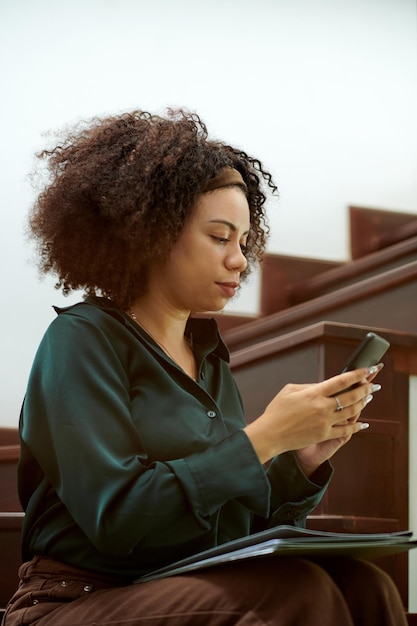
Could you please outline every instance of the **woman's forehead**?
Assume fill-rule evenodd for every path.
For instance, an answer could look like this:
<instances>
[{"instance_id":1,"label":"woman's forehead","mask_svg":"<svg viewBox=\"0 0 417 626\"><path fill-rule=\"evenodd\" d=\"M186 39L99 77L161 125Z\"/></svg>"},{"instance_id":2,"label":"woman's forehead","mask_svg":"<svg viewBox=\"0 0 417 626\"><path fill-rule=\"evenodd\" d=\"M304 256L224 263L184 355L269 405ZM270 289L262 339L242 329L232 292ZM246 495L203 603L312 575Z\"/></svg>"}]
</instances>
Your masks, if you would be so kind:
<instances>
[{"instance_id":1,"label":"woman's forehead","mask_svg":"<svg viewBox=\"0 0 417 626\"><path fill-rule=\"evenodd\" d=\"M232 230L238 230L244 232L248 231L250 227L250 215L248 201L241 187L235 185L216 189L208 193L204 193L199 196L193 215L196 220L200 220L209 223L220 223L233 226Z\"/></svg>"}]
</instances>

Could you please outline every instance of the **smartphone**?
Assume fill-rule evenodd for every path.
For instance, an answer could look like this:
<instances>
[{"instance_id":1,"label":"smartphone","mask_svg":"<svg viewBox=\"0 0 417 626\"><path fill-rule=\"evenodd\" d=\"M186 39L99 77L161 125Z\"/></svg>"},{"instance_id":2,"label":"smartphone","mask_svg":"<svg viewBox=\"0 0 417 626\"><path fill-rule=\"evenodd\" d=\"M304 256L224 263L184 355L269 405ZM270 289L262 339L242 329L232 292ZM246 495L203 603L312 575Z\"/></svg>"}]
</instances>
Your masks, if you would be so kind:
<instances>
[{"instance_id":1,"label":"smartphone","mask_svg":"<svg viewBox=\"0 0 417 626\"><path fill-rule=\"evenodd\" d=\"M378 364L383 356L390 346L390 344L387 340L372 332L369 332L365 337L346 363L341 373L348 371Z\"/></svg>"},{"instance_id":2,"label":"smartphone","mask_svg":"<svg viewBox=\"0 0 417 626\"><path fill-rule=\"evenodd\" d=\"M356 349L345 364L341 372L342 373L353 370L378 364L383 356L390 346L390 344L387 340L372 332L369 332ZM360 384L357 383L333 395L339 395L356 387Z\"/></svg>"}]
</instances>

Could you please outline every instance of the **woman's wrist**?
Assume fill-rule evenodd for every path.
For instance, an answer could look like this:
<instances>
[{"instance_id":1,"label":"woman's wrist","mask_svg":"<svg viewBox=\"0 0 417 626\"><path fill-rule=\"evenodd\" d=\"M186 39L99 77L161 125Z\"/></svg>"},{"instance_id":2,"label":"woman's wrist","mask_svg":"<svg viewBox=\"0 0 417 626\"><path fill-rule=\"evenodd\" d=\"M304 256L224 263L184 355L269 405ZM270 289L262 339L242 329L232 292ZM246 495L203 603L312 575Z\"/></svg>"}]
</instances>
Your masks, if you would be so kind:
<instances>
[{"instance_id":1,"label":"woman's wrist","mask_svg":"<svg viewBox=\"0 0 417 626\"><path fill-rule=\"evenodd\" d=\"M310 479L311 477L317 470L320 467L321 463L317 464L316 463L314 464L308 463L303 460L299 451L295 450L294 453L296 457L299 466L305 476L305 477Z\"/></svg>"},{"instance_id":2,"label":"woman's wrist","mask_svg":"<svg viewBox=\"0 0 417 626\"><path fill-rule=\"evenodd\" d=\"M262 465L284 450L279 450L276 445L274 445L271 437L265 427L259 423L260 417L259 419L252 422L244 428L244 430L254 449Z\"/></svg>"}]
</instances>

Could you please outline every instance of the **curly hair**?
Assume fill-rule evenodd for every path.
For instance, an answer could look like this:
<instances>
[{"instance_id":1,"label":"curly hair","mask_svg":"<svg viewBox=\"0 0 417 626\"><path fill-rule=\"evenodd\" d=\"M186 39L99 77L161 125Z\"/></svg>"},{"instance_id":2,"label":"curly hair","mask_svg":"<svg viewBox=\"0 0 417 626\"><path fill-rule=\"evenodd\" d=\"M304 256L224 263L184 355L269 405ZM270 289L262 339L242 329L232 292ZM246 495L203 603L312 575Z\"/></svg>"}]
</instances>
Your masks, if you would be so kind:
<instances>
[{"instance_id":1,"label":"curly hair","mask_svg":"<svg viewBox=\"0 0 417 626\"><path fill-rule=\"evenodd\" d=\"M262 169L261 162L242 151L219 141L209 139L206 126L198 115L182 110L168 110L164 117L140 111L83 122L52 150L44 150L36 156L47 160L50 179L36 200L29 217L29 234L37 241L40 272L58 275L56 287L66 294L82 288L87 295L102 295L112 299L124 310L146 290L147 269L151 263L166 258L192 212L204 184L226 166L238 170L247 186L251 228L247 246L248 268L262 258L269 232L264 211L265 197L260 184L265 181L274 194L277 190L270 174Z\"/></svg>"}]
</instances>

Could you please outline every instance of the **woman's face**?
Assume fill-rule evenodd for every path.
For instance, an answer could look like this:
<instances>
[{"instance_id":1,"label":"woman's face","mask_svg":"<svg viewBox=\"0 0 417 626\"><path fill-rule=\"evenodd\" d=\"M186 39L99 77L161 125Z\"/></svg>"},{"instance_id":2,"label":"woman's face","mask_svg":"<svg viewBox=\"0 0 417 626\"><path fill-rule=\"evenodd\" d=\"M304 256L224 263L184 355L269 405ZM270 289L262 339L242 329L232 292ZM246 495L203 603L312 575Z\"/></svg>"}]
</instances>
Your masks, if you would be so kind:
<instances>
[{"instance_id":1,"label":"woman's face","mask_svg":"<svg viewBox=\"0 0 417 626\"><path fill-rule=\"evenodd\" d=\"M250 226L250 216L248 202L242 190L237 187L225 187L201 195L191 216L169 254L167 260L162 266L151 269L149 285L150 291L158 290L169 306L179 310L189 312L217 311L222 309L238 288L241 274L246 268L247 262L242 250L246 244Z\"/></svg>"}]
</instances>

